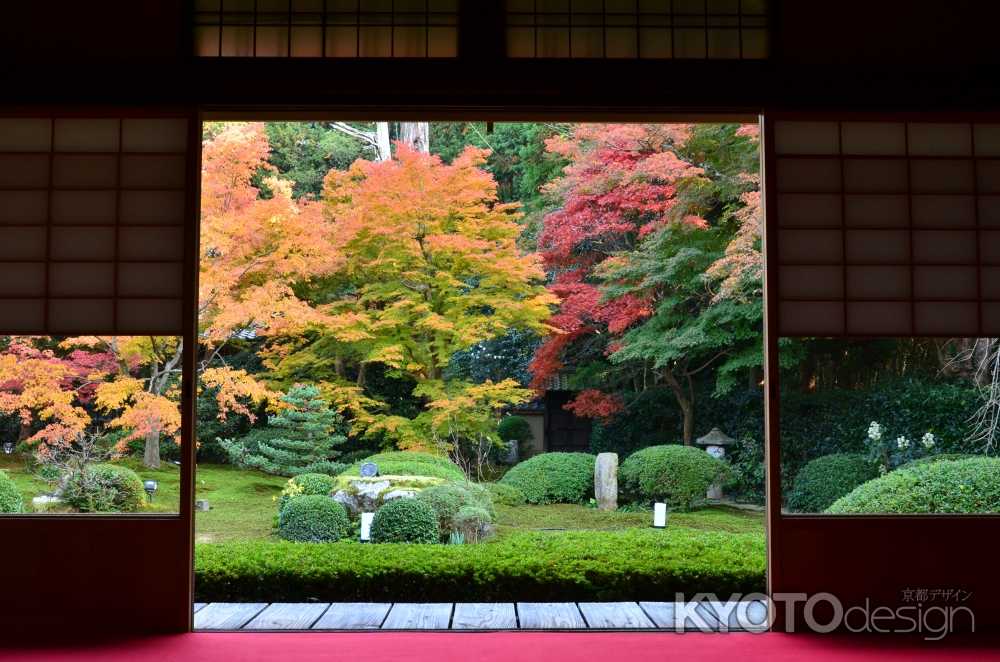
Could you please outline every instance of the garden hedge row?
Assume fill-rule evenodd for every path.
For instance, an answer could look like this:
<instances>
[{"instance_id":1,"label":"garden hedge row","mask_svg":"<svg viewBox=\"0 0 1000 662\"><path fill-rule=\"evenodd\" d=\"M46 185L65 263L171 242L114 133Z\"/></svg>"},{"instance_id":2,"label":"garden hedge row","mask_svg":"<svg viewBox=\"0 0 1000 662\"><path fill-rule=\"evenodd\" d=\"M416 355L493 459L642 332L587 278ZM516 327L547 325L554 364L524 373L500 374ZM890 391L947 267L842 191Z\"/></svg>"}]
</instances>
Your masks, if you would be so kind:
<instances>
[{"instance_id":1,"label":"garden hedge row","mask_svg":"<svg viewBox=\"0 0 1000 662\"><path fill-rule=\"evenodd\" d=\"M677 527L664 530L641 529L622 531L525 532L512 534L495 542L472 545L366 545L354 542L319 544L255 541L202 544L196 545L196 592L198 601L502 601L673 600L674 592L712 591L722 595L763 591L765 587L765 544L764 535L703 531Z\"/></svg>"}]
</instances>

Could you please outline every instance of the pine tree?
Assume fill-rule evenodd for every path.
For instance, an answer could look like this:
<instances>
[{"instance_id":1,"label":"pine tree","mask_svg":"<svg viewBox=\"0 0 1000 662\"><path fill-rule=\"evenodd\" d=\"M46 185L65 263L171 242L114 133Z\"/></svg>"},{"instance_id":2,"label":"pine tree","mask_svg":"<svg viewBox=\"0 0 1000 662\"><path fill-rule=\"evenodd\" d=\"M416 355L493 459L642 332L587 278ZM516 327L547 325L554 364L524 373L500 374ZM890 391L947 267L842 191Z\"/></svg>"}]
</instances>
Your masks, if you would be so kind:
<instances>
[{"instance_id":1,"label":"pine tree","mask_svg":"<svg viewBox=\"0 0 1000 662\"><path fill-rule=\"evenodd\" d=\"M347 440L343 433L343 420L319 395L319 389L314 386L294 385L282 399L288 407L270 419L269 424L278 431L278 436L266 442L261 441L256 452L248 452L243 443L230 441L221 442L239 464L275 475L292 476L305 473L324 473L334 475L344 467L331 459L340 454L335 448Z\"/></svg>"}]
</instances>

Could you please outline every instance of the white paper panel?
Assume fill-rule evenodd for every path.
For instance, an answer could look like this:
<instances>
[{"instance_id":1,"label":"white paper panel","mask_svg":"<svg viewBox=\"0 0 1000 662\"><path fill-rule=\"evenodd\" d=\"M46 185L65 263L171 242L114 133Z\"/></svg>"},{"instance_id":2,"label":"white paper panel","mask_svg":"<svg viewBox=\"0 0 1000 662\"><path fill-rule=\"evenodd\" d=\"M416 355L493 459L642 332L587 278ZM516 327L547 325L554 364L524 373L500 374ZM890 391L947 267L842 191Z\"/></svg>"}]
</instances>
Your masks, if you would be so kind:
<instances>
[{"instance_id":1,"label":"white paper panel","mask_svg":"<svg viewBox=\"0 0 1000 662\"><path fill-rule=\"evenodd\" d=\"M909 222L909 198L904 195L848 195L844 196L843 201L847 225L853 227L880 227L893 226L906 227Z\"/></svg>"},{"instance_id":2,"label":"white paper panel","mask_svg":"<svg viewBox=\"0 0 1000 662\"><path fill-rule=\"evenodd\" d=\"M0 151L21 152L46 152L50 150L52 129L51 120L31 118L0 118Z\"/></svg>"},{"instance_id":3,"label":"white paper panel","mask_svg":"<svg viewBox=\"0 0 1000 662\"><path fill-rule=\"evenodd\" d=\"M183 224L185 211L185 196L183 191L133 191L129 190L120 192L120 205L119 209L120 221L122 225L173 224L179 225Z\"/></svg>"},{"instance_id":4,"label":"white paper panel","mask_svg":"<svg viewBox=\"0 0 1000 662\"><path fill-rule=\"evenodd\" d=\"M53 157L53 164L52 183L55 188L69 187L76 188L111 188L117 185L118 157L111 155L84 155L58 154Z\"/></svg>"},{"instance_id":5,"label":"white paper panel","mask_svg":"<svg viewBox=\"0 0 1000 662\"><path fill-rule=\"evenodd\" d=\"M842 262L842 232L835 230L782 230L779 239L779 255L781 263L805 262L810 264L837 263Z\"/></svg>"},{"instance_id":6,"label":"white paper panel","mask_svg":"<svg viewBox=\"0 0 1000 662\"><path fill-rule=\"evenodd\" d=\"M119 259L123 261L143 261L148 260L171 261L178 261L183 259L183 228L139 227L120 227L119 232Z\"/></svg>"},{"instance_id":7,"label":"white paper panel","mask_svg":"<svg viewBox=\"0 0 1000 662\"><path fill-rule=\"evenodd\" d=\"M972 128L970 123L910 123L908 127L909 139L909 155L914 156L972 156Z\"/></svg>"},{"instance_id":8,"label":"white paper panel","mask_svg":"<svg viewBox=\"0 0 1000 662\"><path fill-rule=\"evenodd\" d=\"M775 150L777 154L827 154L831 155L839 153L840 138L838 124L834 122L794 122L776 121L775 126Z\"/></svg>"},{"instance_id":9,"label":"white paper panel","mask_svg":"<svg viewBox=\"0 0 1000 662\"><path fill-rule=\"evenodd\" d=\"M922 265L914 267L914 296L918 299L953 299L976 300L978 295L978 276L976 267L928 266Z\"/></svg>"},{"instance_id":10,"label":"white paper panel","mask_svg":"<svg viewBox=\"0 0 1000 662\"><path fill-rule=\"evenodd\" d=\"M887 265L892 264L904 264L909 262L910 250L909 231L857 230L847 231L846 244L846 262L851 263L870 263Z\"/></svg>"},{"instance_id":11,"label":"white paper panel","mask_svg":"<svg viewBox=\"0 0 1000 662\"><path fill-rule=\"evenodd\" d=\"M915 333L923 335L964 336L978 336L978 304L974 302L935 302L931 303L919 302L915 304Z\"/></svg>"},{"instance_id":12,"label":"white paper panel","mask_svg":"<svg viewBox=\"0 0 1000 662\"><path fill-rule=\"evenodd\" d=\"M914 231L913 236L913 252L914 260L918 263L961 263L975 265L977 260L976 243L976 233L972 231Z\"/></svg>"},{"instance_id":13,"label":"white paper panel","mask_svg":"<svg viewBox=\"0 0 1000 662\"><path fill-rule=\"evenodd\" d=\"M44 296L45 292L45 264L38 262L12 263L0 263L0 297L9 296L15 296L22 297L31 296L35 297Z\"/></svg>"},{"instance_id":14,"label":"white paper panel","mask_svg":"<svg viewBox=\"0 0 1000 662\"><path fill-rule=\"evenodd\" d=\"M976 201L974 196L956 195L915 195L911 197L913 225L917 227L976 227Z\"/></svg>"},{"instance_id":15,"label":"white paper panel","mask_svg":"<svg viewBox=\"0 0 1000 662\"><path fill-rule=\"evenodd\" d=\"M893 122L844 122L842 128L843 136L842 153L847 154L870 155L894 155L903 156L906 152L905 124Z\"/></svg>"},{"instance_id":16,"label":"white paper panel","mask_svg":"<svg viewBox=\"0 0 1000 662\"><path fill-rule=\"evenodd\" d=\"M119 264L118 273L118 293L122 296L163 297L180 297L182 293L183 273L183 263L130 263L124 262Z\"/></svg>"},{"instance_id":17,"label":"white paper panel","mask_svg":"<svg viewBox=\"0 0 1000 662\"><path fill-rule=\"evenodd\" d=\"M907 191L907 162L903 159L844 159L844 185L847 192L903 193Z\"/></svg>"},{"instance_id":18,"label":"white paper panel","mask_svg":"<svg viewBox=\"0 0 1000 662\"><path fill-rule=\"evenodd\" d=\"M0 224L44 224L48 215L48 191L0 191Z\"/></svg>"},{"instance_id":19,"label":"white paper panel","mask_svg":"<svg viewBox=\"0 0 1000 662\"><path fill-rule=\"evenodd\" d=\"M9 299L0 301L0 334L29 334L36 333L45 328L45 299Z\"/></svg>"},{"instance_id":20,"label":"white paper panel","mask_svg":"<svg viewBox=\"0 0 1000 662\"><path fill-rule=\"evenodd\" d=\"M56 119L54 130L54 151L87 152L117 152L119 148L119 141L120 125L118 119Z\"/></svg>"},{"instance_id":21,"label":"white paper panel","mask_svg":"<svg viewBox=\"0 0 1000 662\"><path fill-rule=\"evenodd\" d=\"M871 299L878 300L905 299L911 296L910 268L902 266L847 266L847 298L854 299Z\"/></svg>"},{"instance_id":22,"label":"white paper panel","mask_svg":"<svg viewBox=\"0 0 1000 662\"><path fill-rule=\"evenodd\" d=\"M934 159L930 160L911 160L911 189L913 193L970 193L975 190L973 161L969 160Z\"/></svg>"},{"instance_id":23,"label":"white paper panel","mask_svg":"<svg viewBox=\"0 0 1000 662\"><path fill-rule=\"evenodd\" d=\"M50 299L48 303L48 322L51 333L56 334L68 334L91 333L96 329L114 329L114 299Z\"/></svg>"},{"instance_id":24,"label":"white paper panel","mask_svg":"<svg viewBox=\"0 0 1000 662\"><path fill-rule=\"evenodd\" d=\"M836 226L841 225L841 197L836 195L783 194L778 198L779 220L783 227Z\"/></svg>"},{"instance_id":25,"label":"white paper panel","mask_svg":"<svg viewBox=\"0 0 1000 662\"><path fill-rule=\"evenodd\" d=\"M984 299L993 299L1000 300L1000 267L983 267L981 270L980 284L981 290L981 294Z\"/></svg>"},{"instance_id":26,"label":"white paper panel","mask_svg":"<svg viewBox=\"0 0 1000 662\"><path fill-rule=\"evenodd\" d=\"M851 302L847 303L848 333L858 335L900 335L904 336L910 334L910 304L889 301Z\"/></svg>"},{"instance_id":27,"label":"white paper panel","mask_svg":"<svg viewBox=\"0 0 1000 662\"><path fill-rule=\"evenodd\" d=\"M56 297L110 297L114 295L114 263L50 263L49 268L49 294Z\"/></svg>"},{"instance_id":28,"label":"white paper panel","mask_svg":"<svg viewBox=\"0 0 1000 662\"><path fill-rule=\"evenodd\" d=\"M1000 156L1000 124L976 124L974 128L975 144L975 152L977 156Z\"/></svg>"},{"instance_id":29,"label":"white paper panel","mask_svg":"<svg viewBox=\"0 0 1000 662\"><path fill-rule=\"evenodd\" d=\"M788 335L840 335L843 331L843 304L836 302L795 302L785 301L780 304L781 332Z\"/></svg>"},{"instance_id":30,"label":"white paper panel","mask_svg":"<svg viewBox=\"0 0 1000 662\"><path fill-rule=\"evenodd\" d=\"M978 221L981 227L1000 226L1000 196L980 196L978 199Z\"/></svg>"},{"instance_id":31,"label":"white paper panel","mask_svg":"<svg viewBox=\"0 0 1000 662\"><path fill-rule=\"evenodd\" d=\"M843 297L843 286L844 282L843 267L837 266L781 266L780 271L780 295L784 298L811 298L818 299Z\"/></svg>"},{"instance_id":32,"label":"white paper panel","mask_svg":"<svg viewBox=\"0 0 1000 662\"><path fill-rule=\"evenodd\" d=\"M1000 161L996 160L981 160L977 162L977 184L979 193L1000 193Z\"/></svg>"},{"instance_id":33,"label":"white paper panel","mask_svg":"<svg viewBox=\"0 0 1000 662\"><path fill-rule=\"evenodd\" d=\"M989 265L1000 265L1000 231L983 231L979 233L979 250L981 263Z\"/></svg>"},{"instance_id":34,"label":"white paper panel","mask_svg":"<svg viewBox=\"0 0 1000 662\"><path fill-rule=\"evenodd\" d=\"M838 192L841 188L841 181L840 162L835 159L796 158L798 159L779 159L777 166L777 178L779 189L782 193L815 193Z\"/></svg>"},{"instance_id":35,"label":"white paper panel","mask_svg":"<svg viewBox=\"0 0 1000 662\"><path fill-rule=\"evenodd\" d=\"M122 166L122 188L182 188L185 184L185 157L169 155L126 155L121 156Z\"/></svg>"},{"instance_id":36,"label":"white paper panel","mask_svg":"<svg viewBox=\"0 0 1000 662\"><path fill-rule=\"evenodd\" d=\"M30 228L1 227L0 232L0 261L21 261L44 260L46 256L46 231L44 227Z\"/></svg>"},{"instance_id":37,"label":"white paper panel","mask_svg":"<svg viewBox=\"0 0 1000 662\"><path fill-rule=\"evenodd\" d=\"M172 333L182 327L182 305L180 299L119 299L118 304L118 327L122 332L145 333Z\"/></svg>"},{"instance_id":38,"label":"white paper panel","mask_svg":"<svg viewBox=\"0 0 1000 662\"><path fill-rule=\"evenodd\" d=\"M0 187L9 188L24 188L47 187L49 179L49 155L26 154L24 155L0 155Z\"/></svg>"},{"instance_id":39,"label":"white paper panel","mask_svg":"<svg viewBox=\"0 0 1000 662\"><path fill-rule=\"evenodd\" d=\"M56 190L51 195L51 220L54 225L114 225L116 217L116 202L117 192L112 190L99 191Z\"/></svg>"},{"instance_id":40,"label":"white paper panel","mask_svg":"<svg viewBox=\"0 0 1000 662\"><path fill-rule=\"evenodd\" d=\"M186 151L187 129L187 119L123 119L122 124L122 150L126 152L173 152L182 153Z\"/></svg>"},{"instance_id":41,"label":"white paper panel","mask_svg":"<svg viewBox=\"0 0 1000 662\"><path fill-rule=\"evenodd\" d=\"M983 335L992 336L1000 336L1000 302L985 302L980 305L981 315L981 331Z\"/></svg>"},{"instance_id":42,"label":"white paper panel","mask_svg":"<svg viewBox=\"0 0 1000 662\"><path fill-rule=\"evenodd\" d=\"M115 251L114 228L76 227L57 227L51 229L49 255L51 259L63 261L90 260L100 260L109 261L115 259Z\"/></svg>"}]
</instances>

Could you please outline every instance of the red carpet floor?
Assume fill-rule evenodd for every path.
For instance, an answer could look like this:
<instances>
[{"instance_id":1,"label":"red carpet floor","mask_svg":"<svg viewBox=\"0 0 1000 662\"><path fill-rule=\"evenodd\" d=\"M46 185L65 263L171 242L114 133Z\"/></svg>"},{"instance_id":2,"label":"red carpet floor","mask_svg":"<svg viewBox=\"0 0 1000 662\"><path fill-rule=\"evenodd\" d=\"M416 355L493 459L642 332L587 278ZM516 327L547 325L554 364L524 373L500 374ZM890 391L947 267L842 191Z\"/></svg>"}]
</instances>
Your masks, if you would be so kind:
<instances>
[{"instance_id":1,"label":"red carpet floor","mask_svg":"<svg viewBox=\"0 0 1000 662\"><path fill-rule=\"evenodd\" d=\"M40 642L37 647L5 648L0 642L0 660L9 661L194 662L296 662L302 660L349 660L353 662L401 661L406 662L513 662L522 660L631 662L723 660L730 662L773 662L798 661L821 662L864 659L882 662L936 660L1000 660L1000 638L954 636L935 642L892 636L859 636L766 634L568 633L381 633L202 633L142 638L115 642L62 644Z\"/></svg>"}]
</instances>

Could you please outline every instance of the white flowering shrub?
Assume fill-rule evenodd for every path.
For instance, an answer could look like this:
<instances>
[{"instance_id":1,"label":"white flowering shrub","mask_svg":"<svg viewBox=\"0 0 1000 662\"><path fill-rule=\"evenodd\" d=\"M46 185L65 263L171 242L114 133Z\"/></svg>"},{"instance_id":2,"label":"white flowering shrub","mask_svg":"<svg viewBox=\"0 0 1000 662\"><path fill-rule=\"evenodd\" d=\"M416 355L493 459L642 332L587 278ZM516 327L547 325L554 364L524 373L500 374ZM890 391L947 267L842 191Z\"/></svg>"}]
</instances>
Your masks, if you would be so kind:
<instances>
[{"instance_id":1,"label":"white flowering shrub","mask_svg":"<svg viewBox=\"0 0 1000 662\"><path fill-rule=\"evenodd\" d=\"M920 439L918 444L913 442L904 434L900 434L894 437L886 432L886 428L877 421L873 421L868 425L866 440L866 445L869 460L876 465L880 474L884 474L904 464L920 458L936 454L938 450L936 436L930 431L926 431Z\"/></svg>"}]
</instances>

